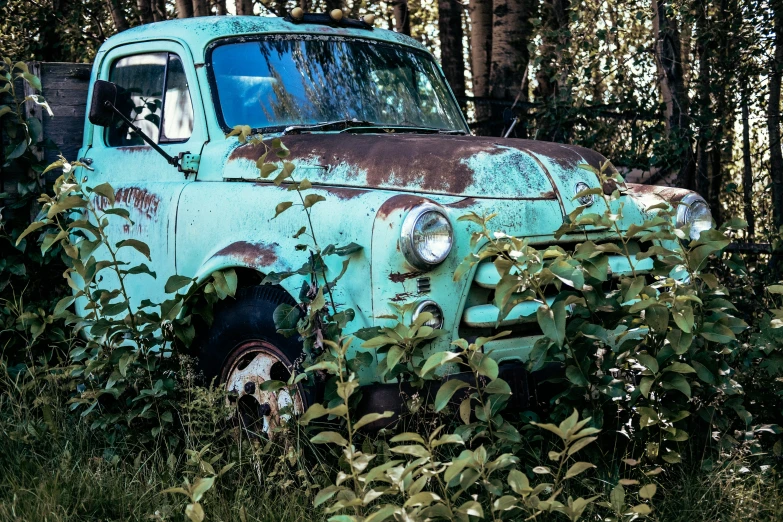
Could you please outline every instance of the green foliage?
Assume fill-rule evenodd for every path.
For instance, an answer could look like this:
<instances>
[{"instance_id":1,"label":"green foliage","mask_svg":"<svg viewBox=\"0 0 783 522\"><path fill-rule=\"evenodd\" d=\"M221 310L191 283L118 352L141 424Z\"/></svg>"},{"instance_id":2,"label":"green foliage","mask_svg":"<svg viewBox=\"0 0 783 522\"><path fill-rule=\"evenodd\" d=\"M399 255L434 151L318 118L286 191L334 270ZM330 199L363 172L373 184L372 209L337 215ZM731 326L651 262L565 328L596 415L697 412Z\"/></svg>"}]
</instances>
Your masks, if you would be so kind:
<instances>
[{"instance_id":1,"label":"green foliage","mask_svg":"<svg viewBox=\"0 0 783 522\"><path fill-rule=\"evenodd\" d=\"M664 205L652 208L649 219L624 231L618 227L625 199L622 180L608 163L599 171L591 168L604 185L610 179L620 187L608 196L600 188L594 191L604 206L602 213L588 213L588 207L579 206L556 234L561 235L593 226L614 232L599 243L585 239L572 254L554 246L540 252L525 240L489 231L490 216L467 215L461 219L478 224L473 243L481 246L478 253L467 258L458 273L464 273L481 260L491 259L501 277L494 300L500 310L499 323L515 304L529 299L541 303L536 318L543 334L530 354L529 370L537 370L550 361L564 365L564 389L556 398L555 417L562 417L573 408L590 413L596 426L611 418L618 426L628 423L647 444L646 458L674 463L680 462L679 444L689 438L700 421L706 421L720 433L738 416L749 425L752 419L742 403L742 388L735 379L736 371L729 364L740 347L737 336L748 328L726 297L728 290L705 268L707 260L729 244L729 240L721 230L706 230L698 240L690 241L688 229L676 229L673 210ZM625 258L626 264L617 275L608 270L608 255ZM636 271L637 265L647 259L655 260L649 276ZM550 286L558 292L553 301L546 296ZM589 195L587 190L574 198Z\"/></svg>"}]
</instances>

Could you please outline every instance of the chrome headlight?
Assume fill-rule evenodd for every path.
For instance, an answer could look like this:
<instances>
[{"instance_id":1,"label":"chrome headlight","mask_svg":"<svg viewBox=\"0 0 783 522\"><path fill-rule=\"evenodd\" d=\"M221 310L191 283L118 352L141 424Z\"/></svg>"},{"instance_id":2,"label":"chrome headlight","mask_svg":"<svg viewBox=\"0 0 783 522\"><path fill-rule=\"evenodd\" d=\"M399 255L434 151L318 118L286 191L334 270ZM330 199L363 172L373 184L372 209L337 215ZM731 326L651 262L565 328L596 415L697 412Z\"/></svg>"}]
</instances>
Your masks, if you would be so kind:
<instances>
[{"instance_id":1,"label":"chrome headlight","mask_svg":"<svg viewBox=\"0 0 783 522\"><path fill-rule=\"evenodd\" d=\"M423 325L438 329L443 326L444 320L443 312L440 306L435 302L431 300L426 300L419 303L416 307L413 314L413 319L415 322L419 315L426 312L432 314L432 318L429 320L423 323Z\"/></svg>"},{"instance_id":2,"label":"chrome headlight","mask_svg":"<svg viewBox=\"0 0 783 522\"><path fill-rule=\"evenodd\" d=\"M443 262L449 254L453 244L453 229L447 217L438 206L431 204L426 204L417 207L410 211L403 222L400 244L402 252L408 262L415 267L422 269L429 269Z\"/></svg>"},{"instance_id":3,"label":"chrome headlight","mask_svg":"<svg viewBox=\"0 0 783 522\"><path fill-rule=\"evenodd\" d=\"M686 226L690 226L690 238L694 240L698 240L701 232L710 229L714 227L714 221L709 207L706 201L699 195L695 193L689 193L681 199L677 207L676 216L676 227L681 228Z\"/></svg>"}]
</instances>

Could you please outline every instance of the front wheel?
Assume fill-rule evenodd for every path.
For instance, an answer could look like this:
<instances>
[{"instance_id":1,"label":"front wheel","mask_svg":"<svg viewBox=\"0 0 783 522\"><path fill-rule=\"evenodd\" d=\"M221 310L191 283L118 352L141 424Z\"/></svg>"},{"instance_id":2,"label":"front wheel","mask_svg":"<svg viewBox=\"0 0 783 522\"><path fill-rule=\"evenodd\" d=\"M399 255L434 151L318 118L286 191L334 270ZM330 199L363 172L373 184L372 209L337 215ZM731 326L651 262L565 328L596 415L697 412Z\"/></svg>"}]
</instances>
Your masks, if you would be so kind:
<instances>
[{"instance_id":1,"label":"front wheel","mask_svg":"<svg viewBox=\"0 0 783 522\"><path fill-rule=\"evenodd\" d=\"M308 389L300 384L292 388L266 389L263 383L270 381L287 381L293 371L299 368L303 359L301 343L295 337L287 338L277 333L273 318L273 312L279 304L296 304L282 288L267 285L242 289L237 293L236 300L222 303L216 311L213 324L201 348L200 366L209 384L216 380L227 389L229 401L236 404L238 417L245 429L252 433L270 435L276 427L303 413L310 402Z\"/></svg>"}]
</instances>

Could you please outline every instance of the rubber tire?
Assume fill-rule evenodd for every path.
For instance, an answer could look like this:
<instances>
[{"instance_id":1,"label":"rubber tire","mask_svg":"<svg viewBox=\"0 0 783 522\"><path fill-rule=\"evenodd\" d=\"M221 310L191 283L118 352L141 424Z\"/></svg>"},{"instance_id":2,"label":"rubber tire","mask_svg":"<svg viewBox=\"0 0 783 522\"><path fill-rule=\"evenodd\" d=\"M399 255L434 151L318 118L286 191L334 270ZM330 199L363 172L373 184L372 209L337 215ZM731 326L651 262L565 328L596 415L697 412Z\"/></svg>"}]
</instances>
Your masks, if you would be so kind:
<instances>
[{"instance_id":1,"label":"rubber tire","mask_svg":"<svg viewBox=\"0 0 783 522\"><path fill-rule=\"evenodd\" d=\"M281 304L297 305L287 292L280 287L269 285L260 285L241 289L237 292L236 299L224 301L216 309L213 323L200 347L199 363L207 384L222 380L225 365L233 351L243 343L254 340L264 340L276 346L292 363L302 355L302 345L298 336L286 337L278 333L273 320L274 310ZM307 391L305 387L303 400L311 405Z\"/></svg>"}]
</instances>

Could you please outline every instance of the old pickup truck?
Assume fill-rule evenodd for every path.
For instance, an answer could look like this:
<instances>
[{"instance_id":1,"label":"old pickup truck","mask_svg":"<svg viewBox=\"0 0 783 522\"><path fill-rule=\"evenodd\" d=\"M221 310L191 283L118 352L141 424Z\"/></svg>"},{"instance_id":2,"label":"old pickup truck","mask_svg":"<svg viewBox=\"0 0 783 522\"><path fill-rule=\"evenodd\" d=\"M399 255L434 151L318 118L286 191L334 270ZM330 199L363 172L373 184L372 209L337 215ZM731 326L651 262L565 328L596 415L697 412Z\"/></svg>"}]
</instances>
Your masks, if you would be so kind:
<instances>
[{"instance_id":1,"label":"old pickup truck","mask_svg":"<svg viewBox=\"0 0 783 522\"><path fill-rule=\"evenodd\" d=\"M108 182L115 188L117 205L128 208L133 224L116 222L110 232L116 240L135 237L148 242L158 282L176 274L203 280L219 269L235 268L240 275L239 295L217 313L212 329L200 342L202 366L208 378L218 378L245 401L256 401L263 416L287 405L300 412L305 405L303 394L283 391L274 396L258 388L261 381L283 377L301 358L301 341L278 334L271 314L280 303L294 303L303 282L292 277L277 285L259 285L260 275L296 269L309 255L296 249L295 235L304 217L292 211L274 219L276 205L287 197L286 189L258 177L258 149L227 136L235 125L247 125L267 137L282 137L298 170L326 200L313 208L314 225L322 244L360 244L334 293L334 301L356 313L345 332L386 324L390 303L412 303L413 318L424 311L433 314L428 324L448 332L430 343L428 351L448 350L452 339L493 334L499 314L490 297L499 277L491 263L478 264L466 277L454 281L455 269L470 251L471 224L456 219L467 212L497 213L496 223L504 231L542 246L555 243L554 233L577 205L592 206L595 196L575 198L576 194L601 185L596 175L578 165L600 166L606 159L589 149L547 142L472 136L461 109L433 56L415 39L340 16L299 14L285 18L207 17L161 22L130 29L108 39L98 52L91 72L88 111L79 158L93 170L82 170L91 185ZM711 215L705 201L691 191L627 185L621 228L643 221L649 206L665 201L688 210L678 213L680 221L710 227ZM513 334L483 347L500 365L524 362L541 333L535 322L536 301L519 304L502 322ZM132 300L164 300L163 287L144 274L127 280ZM358 377L363 385L380 382L376 356L373 364L363 366ZM601 239L601 230L562 237L557 242L567 249L586 238ZM610 263L616 277L628 272L626 260L619 256ZM329 272L340 273L342 259L327 260ZM124 261L141 262L140 254L126 249Z\"/></svg>"}]
</instances>

